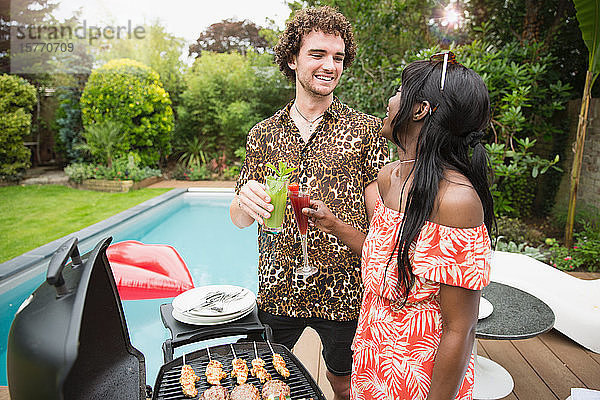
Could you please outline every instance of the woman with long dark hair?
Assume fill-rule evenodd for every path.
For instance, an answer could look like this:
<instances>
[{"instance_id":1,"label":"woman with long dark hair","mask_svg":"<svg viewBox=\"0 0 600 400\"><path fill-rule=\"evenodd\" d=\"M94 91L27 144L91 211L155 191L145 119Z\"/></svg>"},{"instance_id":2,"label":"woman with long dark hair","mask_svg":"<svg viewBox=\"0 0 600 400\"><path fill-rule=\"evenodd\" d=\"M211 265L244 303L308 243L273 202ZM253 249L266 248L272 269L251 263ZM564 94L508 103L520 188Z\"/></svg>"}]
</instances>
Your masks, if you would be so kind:
<instances>
[{"instance_id":1,"label":"woman with long dark hair","mask_svg":"<svg viewBox=\"0 0 600 400\"><path fill-rule=\"evenodd\" d=\"M378 176L379 198L366 236L332 215L322 202L316 200L304 212L318 228L335 235L356 252L362 252L362 272L364 295L355 338L351 387L352 399L447 399L471 399L474 376L473 344L481 289L489 283L490 231L494 221L492 197L488 187L489 162L484 146L479 142L490 119L488 90L479 75L456 62L454 54L448 52L433 56L430 60L411 63L402 71L402 88L389 100L388 115L384 120L382 135L398 147L400 159L383 167Z\"/></svg>"}]
</instances>

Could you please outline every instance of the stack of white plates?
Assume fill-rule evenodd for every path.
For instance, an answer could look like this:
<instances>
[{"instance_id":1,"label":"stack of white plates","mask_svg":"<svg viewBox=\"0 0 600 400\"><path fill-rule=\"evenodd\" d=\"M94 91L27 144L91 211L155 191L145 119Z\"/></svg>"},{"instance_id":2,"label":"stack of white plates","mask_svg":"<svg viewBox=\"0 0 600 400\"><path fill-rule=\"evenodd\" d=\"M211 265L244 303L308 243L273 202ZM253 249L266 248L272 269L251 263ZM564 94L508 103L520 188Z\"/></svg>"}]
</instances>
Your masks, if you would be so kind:
<instances>
[{"instance_id":1,"label":"stack of white plates","mask_svg":"<svg viewBox=\"0 0 600 400\"><path fill-rule=\"evenodd\" d=\"M173 307L172 316L177 320L184 323L196 325L210 325L221 324L231 322L244 317L253 311L256 301L256 297L254 293L247 289L239 286L227 285L210 285L192 289L182 293L173 299L172 303Z\"/></svg>"}]
</instances>

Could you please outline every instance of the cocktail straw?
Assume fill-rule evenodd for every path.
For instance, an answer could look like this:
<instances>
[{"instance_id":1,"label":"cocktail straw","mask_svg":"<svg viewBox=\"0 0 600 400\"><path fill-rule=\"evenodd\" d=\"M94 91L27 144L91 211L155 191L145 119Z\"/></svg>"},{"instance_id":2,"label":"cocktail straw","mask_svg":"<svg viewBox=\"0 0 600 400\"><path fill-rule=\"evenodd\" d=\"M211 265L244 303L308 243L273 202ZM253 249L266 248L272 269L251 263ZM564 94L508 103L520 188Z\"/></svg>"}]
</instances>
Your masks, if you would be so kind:
<instances>
[{"instance_id":1,"label":"cocktail straw","mask_svg":"<svg viewBox=\"0 0 600 400\"><path fill-rule=\"evenodd\" d=\"M231 347L234 358L235 359L237 359L236 352L235 354L234 348L232 344L230 344L230 348Z\"/></svg>"}]
</instances>

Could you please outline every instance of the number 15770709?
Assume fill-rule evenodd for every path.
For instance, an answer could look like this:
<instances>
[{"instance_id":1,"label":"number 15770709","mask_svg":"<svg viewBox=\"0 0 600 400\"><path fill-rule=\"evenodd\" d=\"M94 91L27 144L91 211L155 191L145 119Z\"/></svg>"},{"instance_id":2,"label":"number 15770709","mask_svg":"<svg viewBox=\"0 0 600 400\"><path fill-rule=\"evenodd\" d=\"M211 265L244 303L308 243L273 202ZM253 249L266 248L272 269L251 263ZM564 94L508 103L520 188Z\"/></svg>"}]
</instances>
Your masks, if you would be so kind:
<instances>
[{"instance_id":1,"label":"number 15770709","mask_svg":"<svg viewBox=\"0 0 600 400\"><path fill-rule=\"evenodd\" d=\"M22 43L20 46L22 52L29 52L27 53L36 52L44 52L48 53L67 52L74 52L74 43L68 42L69 43L53 42L32 42L30 43Z\"/></svg>"}]
</instances>

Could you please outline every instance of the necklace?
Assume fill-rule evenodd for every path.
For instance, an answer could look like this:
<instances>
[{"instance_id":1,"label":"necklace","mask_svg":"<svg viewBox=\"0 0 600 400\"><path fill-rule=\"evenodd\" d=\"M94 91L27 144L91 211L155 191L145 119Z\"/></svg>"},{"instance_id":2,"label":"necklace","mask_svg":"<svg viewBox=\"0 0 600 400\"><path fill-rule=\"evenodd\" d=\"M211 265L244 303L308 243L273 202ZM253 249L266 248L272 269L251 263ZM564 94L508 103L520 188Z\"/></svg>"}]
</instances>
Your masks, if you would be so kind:
<instances>
[{"instance_id":1,"label":"necklace","mask_svg":"<svg viewBox=\"0 0 600 400\"><path fill-rule=\"evenodd\" d=\"M399 161L399 164L404 164L414 162L418 159L414 158L416 159L411 159L407 160Z\"/></svg>"},{"instance_id":2,"label":"necklace","mask_svg":"<svg viewBox=\"0 0 600 400\"><path fill-rule=\"evenodd\" d=\"M324 113L318 116L312 120L312 121L305 117L299 110L296 104L296 102L294 102L294 107L298 113L309 125L309 131L311 132L313 131L315 122L316 122L323 117Z\"/></svg>"},{"instance_id":3,"label":"necklace","mask_svg":"<svg viewBox=\"0 0 600 400\"><path fill-rule=\"evenodd\" d=\"M411 163L416 161L418 159L416 158L414 159L413 159L398 161L398 165L396 165L391 173L395 174L397 177L401 177L400 167L401 165ZM408 179L408 178L409 177L405 178ZM406 179L405 182L406 184Z\"/></svg>"}]
</instances>

